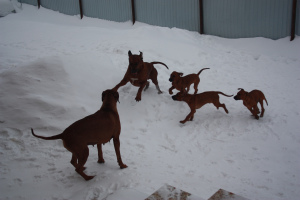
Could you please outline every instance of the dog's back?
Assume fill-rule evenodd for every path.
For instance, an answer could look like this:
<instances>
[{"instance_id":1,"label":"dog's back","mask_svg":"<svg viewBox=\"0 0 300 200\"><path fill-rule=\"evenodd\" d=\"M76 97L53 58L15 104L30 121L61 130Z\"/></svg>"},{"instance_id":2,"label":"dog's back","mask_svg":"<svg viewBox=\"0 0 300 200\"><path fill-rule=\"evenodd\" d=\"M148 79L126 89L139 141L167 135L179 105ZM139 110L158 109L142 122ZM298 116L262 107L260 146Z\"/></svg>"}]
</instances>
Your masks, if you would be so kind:
<instances>
[{"instance_id":1,"label":"dog's back","mask_svg":"<svg viewBox=\"0 0 300 200\"><path fill-rule=\"evenodd\" d=\"M250 95L256 103L265 100L265 101L268 106L268 103L263 92L259 90L253 90L247 95Z\"/></svg>"}]
</instances>

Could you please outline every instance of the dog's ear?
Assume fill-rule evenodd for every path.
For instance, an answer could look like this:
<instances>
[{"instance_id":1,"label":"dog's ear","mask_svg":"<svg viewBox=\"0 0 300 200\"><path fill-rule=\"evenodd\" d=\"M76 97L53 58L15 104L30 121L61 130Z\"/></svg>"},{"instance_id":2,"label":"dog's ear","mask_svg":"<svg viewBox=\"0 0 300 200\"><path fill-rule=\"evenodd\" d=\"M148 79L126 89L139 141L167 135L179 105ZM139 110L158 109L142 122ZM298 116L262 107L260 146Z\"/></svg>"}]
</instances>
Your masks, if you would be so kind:
<instances>
[{"instance_id":1,"label":"dog's ear","mask_svg":"<svg viewBox=\"0 0 300 200\"><path fill-rule=\"evenodd\" d=\"M239 88L237 89L239 90L243 90L245 89Z\"/></svg>"},{"instance_id":2,"label":"dog's ear","mask_svg":"<svg viewBox=\"0 0 300 200\"><path fill-rule=\"evenodd\" d=\"M183 73L179 73L179 76L182 77L183 75Z\"/></svg>"},{"instance_id":3,"label":"dog's ear","mask_svg":"<svg viewBox=\"0 0 300 200\"><path fill-rule=\"evenodd\" d=\"M128 52L128 56L132 56L132 54L130 50Z\"/></svg>"},{"instance_id":4,"label":"dog's ear","mask_svg":"<svg viewBox=\"0 0 300 200\"><path fill-rule=\"evenodd\" d=\"M106 91L103 91L102 94L102 103L104 99L105 94L106 96Z\"/></svg>"},{"instance_id":5,"label":"dog's ear","mask_svg":"<svg viewBox=\"0 0 300 200\"><path fill-rule=\"evenodd\" d=\"M113 95L116 100L116 101L120 103L119 98L119 93L115 91L113 91Z\"/></svg>"},{"instance_id":6,"label":"dog's ear","mask_svg":"<svg viewBox=\"0 0 300 200\"><path fill-rule=\"evenodd\" d=\"M140 50L140 57L142 61L143 59L143 54Z\"/></svg>"}]
</instances>

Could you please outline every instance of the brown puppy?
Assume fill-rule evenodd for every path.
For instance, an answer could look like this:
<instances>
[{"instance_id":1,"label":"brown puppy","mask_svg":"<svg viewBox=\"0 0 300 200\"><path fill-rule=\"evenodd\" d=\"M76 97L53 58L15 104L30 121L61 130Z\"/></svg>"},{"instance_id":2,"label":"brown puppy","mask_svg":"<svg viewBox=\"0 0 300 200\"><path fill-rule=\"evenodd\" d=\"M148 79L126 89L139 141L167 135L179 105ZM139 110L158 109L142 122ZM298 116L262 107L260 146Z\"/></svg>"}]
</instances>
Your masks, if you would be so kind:
<instances>
[{"instance_id":1,"label":"brown puppy","mask_svg":"<svg viewBox=\"0 0 300 200\"><path fill-rule=\"evenodd\" d=\"M180 92L175 95L172 96L172 99L176 101L182 101L186 102L189 106L191 110L191 111L184 120L183 120L179 122L184 124L184 123L189 120L192 121L197 108L198 109L200 108L204 105L208 103L213 103L216 108L219 109L219 107L223 107L223 108L228 115L228 111L225 105L226 104L221 104L219 101L219 94L221 94L228 97L232 97L234 95L227 95L221 92L217 91L207 91L209 92L205 92L197 94L192 95L184 92Z\"/></svg>"},{"instance_id":2,"label":"brown puppy","mask_svg":"<svg viewBox=\"0 0 300 200\"><path fill-rule=\"evenodd\" d=\"M157 78L158 73L156 69L153 65L156 64L160 64L164 65L168 69L167 65L163 63L159 62L150 62L152 63L143 62L143 54L141 51L139 55L133 55L130 50L128 53L129 59L129 65L124 77L119 84L116 85L113 89L113 90L117 91L119 87L123 86L129 82L129 80L132 85L139 87L135 100L140 102L141 98L142 91L145 87L145 91L149 86L149 81L146 80L150 79L155 84L157 91L158 89L158 94L162 93L162 92L159 87L158 83Z\"/></svg>"},{"instance_id":3,"label":"brown puppy","mask_svg":"<svg viewBox=\"0 0 300 200\"><path fill-rule=\"evenodd\" d=\"M93 145L97 144L98 150L98 163L104 163L101 144L106 143L112 139L113 139L116 154L118 163L121 169L128 167L122 162L120 151L120 143L119 139L121 127L119 116L117 109L116 103L119 98L118 92L111 90L107 90L102 93L102 99L103 103L99 111L82 119L77 121L64 130L61 134L50 137L45 137L36 135L33 131L33 129L31 129L33 136L46 140L51 140L62 139L64 147L72 153L71 164L75 167L75 171L81 175L85 180L90 180L95 176L88 176L83 172L85 168L84 165L86 162L89 155L89 150L88 145Z\"/></svg>"},{"instance_id":4,"label":"brown puppy","mask_svg":"<svg viewBox=\"0 0 300 200\"><path fill-rule=\"evenodd\" d=\"M199 76L202 71L210 68L203 68L196 74L190 74L183 77L183 73L181 73L174 71L171 73L169 81L172 82L172 86L169 90L169 94L173 94L172 90L175 89L179 90L179 91L188 93L191 84L194 84L194 90L195 90L194 94L197 94L198 90L198 84L200 83L200 79Z\"/></svg>"},{"instance_id":5,"label":"brown puppy","mask_svg":"<svg viewBox=\"0 0 300 200\"><path fill-rule=\"evenodd\" d=\"M260 112L258 108L257 103L260 103L261 107L261 112L260 117L262 117L264 116L264 112L265 110L263 106L263 101L264 99L266 103L268 106L268 103L263 93L259 90L252 90L251 92L247 92L243 89L241 88L237 89L240 90L234 98L236 100L243 100L243 103L257 120L259 119L259 117L258 115Z\"/></svg>"}]
</instances>

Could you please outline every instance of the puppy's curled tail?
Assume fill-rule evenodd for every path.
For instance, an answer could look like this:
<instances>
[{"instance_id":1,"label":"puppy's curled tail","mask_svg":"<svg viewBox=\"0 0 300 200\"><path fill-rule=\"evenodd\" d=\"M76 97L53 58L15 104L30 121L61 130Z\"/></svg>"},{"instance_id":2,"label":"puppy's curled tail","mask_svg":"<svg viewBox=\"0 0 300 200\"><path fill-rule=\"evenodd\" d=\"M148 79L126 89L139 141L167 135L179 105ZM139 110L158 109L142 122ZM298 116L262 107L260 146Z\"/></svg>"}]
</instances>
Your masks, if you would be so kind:
<instances>
[{"instance_id":1,"label":"puppy's curled tail","mask_svg":"<svg viewBox=\"0 0 300 200\"><path fill-rule=\"evenodd\" d=\"M199 76L202 71L207 69L211 69L209 68L204 68L200 70L197 74Z\"/></svg>"},{"instance_id":2,"label":"puppy's curled tail","mask_svg":"<svg viewBox=\"0 0 300 200\"><path fill-rule=\"evenodd\" d=\"M218 94L221 94L227 97L231 97L235 95L229 95L225 94L222 92L218 92Z\"/></svg>"},{"instance_id":3,"label":"puppy's curled tail","mask_svg":"<svg viewBox=\"0 0 300 200\"><path fill-rule=\"evenodd\" d=\"M46 140L51 140L62 139L62 135L61 137L62 134L60 134L53 136L48 137L40 136L35 134L32 128L31 129L32 135L38 138L40 138Z\"/></svg>"},{"instance_id":4,"label":"puppy's curled tail","mask_svg":"<svg viewBox=\"0 0 300 200\"><path fill-rule=\"evenodd\" d=\"M151 62L151 64L159 64L163 65L168 69L169 69L167 65L161 62Z\"/></svg>"}]
</instances>

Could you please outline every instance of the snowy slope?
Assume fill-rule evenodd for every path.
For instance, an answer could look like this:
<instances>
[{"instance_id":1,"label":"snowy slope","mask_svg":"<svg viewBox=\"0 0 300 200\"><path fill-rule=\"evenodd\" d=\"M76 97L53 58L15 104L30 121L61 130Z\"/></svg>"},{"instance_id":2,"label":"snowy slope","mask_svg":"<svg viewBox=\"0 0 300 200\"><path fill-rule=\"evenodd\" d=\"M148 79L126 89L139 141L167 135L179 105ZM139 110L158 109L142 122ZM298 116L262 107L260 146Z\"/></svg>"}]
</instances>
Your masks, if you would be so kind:
<instances>
[{"instance_id":1,"label":"snowy slope","mask_svg":"<svg viewBox=\"0 0 300 200\"><path fill-rule=\"evenodd\" d=\"M140 192L139 199L145 194L150 195L164 184L169 184L206 199L221 188L251 199L270 200L297 199L300 195L300 132L300 106L300 38L296 37L295 41L291 42L286 38L275 41L263 38L241 39L225 39L174 28L167 28L152 26L137 22L133 27L130 22L118 23L84 17L82 21L78 16L69 16L24 4L17 14L12 14L0 19L0 161L0 199L101 199L109 197L112 193L128 189ZM97 148L90 146L90 155L86 165L86 173L97 176L87 183L75 171L70 163L71 155L63 146L61 141L45 141L33 137L30 132L31 126L38 134L48 136L58 134L75 121L95 112L101 107L101 91L114 87L124 76L128 63L128 49L136 54L142 51L146 62L159 61L168 64L170 71L161 65L157 65L159 86L164 93L159 96L152 82L147 91L142 93L142 101L137 103L134 99L138 88L129 84L119 89L120 101L118 108L122 127L121 138L121 152L124 163L128 165L127 169L119 170L112 142L103 146L105 164L97 164ZM173 101L168 93L171 84L168 80L171 71L180 71L186 74L195 73L205 67L211 68L202 72L200 76L199 92L214 90L234 95L240 87L248 91L258 89L263 91L270 105L265 107L265 116L258 121L253 118L240 101L221 96L220 101L226 104L229 114L217 109L212 105L206 105L196 112L194 120L183 125L179 123L190 111L185 103Z\"/></svg>"}]
</instances>

